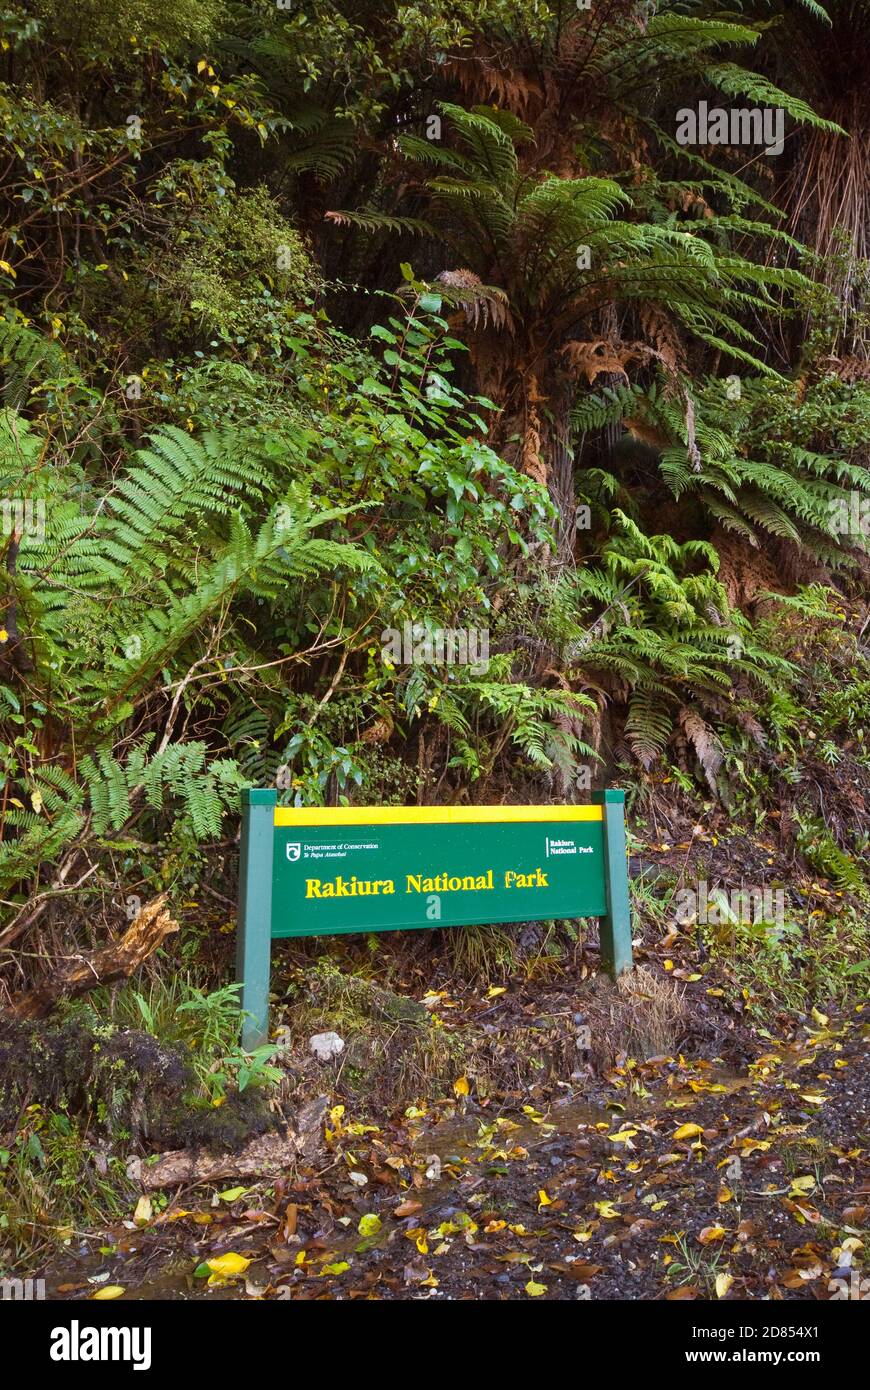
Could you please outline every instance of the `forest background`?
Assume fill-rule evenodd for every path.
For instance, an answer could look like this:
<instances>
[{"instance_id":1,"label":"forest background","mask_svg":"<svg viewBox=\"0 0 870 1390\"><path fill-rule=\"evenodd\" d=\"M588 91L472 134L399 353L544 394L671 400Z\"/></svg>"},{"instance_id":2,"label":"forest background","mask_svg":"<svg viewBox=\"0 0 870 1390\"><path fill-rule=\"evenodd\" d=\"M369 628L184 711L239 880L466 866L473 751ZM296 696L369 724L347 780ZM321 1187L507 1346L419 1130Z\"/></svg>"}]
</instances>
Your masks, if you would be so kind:
<instances>
[{"instance_id":1,"label":"forest background","mask_svg":"<svg viewBox=\"0 0 870 1390\"><path fill-rule=\"evenodd\" d=\"M186 1048L185 1113L151 1121L150 1136L189 1137L220 1117L229 1143L251 1122L250 1093L276 1086L275 1048L251 1059L237 1050L231 964L240 787L275 784L285 805L570 802L612 782L627 788L639 957L674 962L673 896L686 884L775 885L788 897L783 920L702 922L685 948L723 971L722 1007L768 1022L770 1009L847 1001L870 977L867 858L870 472L868 7L864 0L621 0L268 3L264 0L34 0L0 7L0 349L3 534L0 538L0 994L6 1062L29 1076L0 1090L9 1249L27 1249L61 1199L45 1177L75 1170L92 1123L136 1139L141 1078L164 1047ZM595 934L555 925L296 947L286 958L287 1027L302 1046L324 1006L352 1015L353 981L504 980L514 972L595 972ZM782 112L783 150L677 135L699 105ZM116 948L144 905L151 928L143 977L68 1001L76 961L99 959L121 979L133 966ZM426 645L452 629L486 642L486 661L437 663ZM115 1045L108 1083L81 1033ZM420 1082L392 1060L385 1084L395 1099ZM427 1042L427 1066L455 1072L455 1056ZM115 1202L111 1178L96 1174L89 1201ZM133 1055L134 1034L159 1050Z\"/></svg>"}]
</instances>

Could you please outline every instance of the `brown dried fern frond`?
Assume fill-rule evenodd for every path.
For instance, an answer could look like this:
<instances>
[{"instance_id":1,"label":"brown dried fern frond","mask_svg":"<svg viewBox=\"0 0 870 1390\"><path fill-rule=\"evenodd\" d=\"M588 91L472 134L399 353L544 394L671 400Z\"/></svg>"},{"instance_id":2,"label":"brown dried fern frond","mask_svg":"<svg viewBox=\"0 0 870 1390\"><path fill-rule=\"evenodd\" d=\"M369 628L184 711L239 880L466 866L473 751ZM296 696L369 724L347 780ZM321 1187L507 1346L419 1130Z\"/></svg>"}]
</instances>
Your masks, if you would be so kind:
<instances>
[{"instance_id":1,"label":"brown dried fern frond","mask_svg":"<svg viewBox=\"0 0 870 1390\"><path fill-rule=\"evenodd\" d=\"M694 749L699 764L712 793L718 796L717 777L725 755L718 737L697 711L689 707L681 707L678 714L679 722L687 739Z\"/></svg>"}]
</instances>

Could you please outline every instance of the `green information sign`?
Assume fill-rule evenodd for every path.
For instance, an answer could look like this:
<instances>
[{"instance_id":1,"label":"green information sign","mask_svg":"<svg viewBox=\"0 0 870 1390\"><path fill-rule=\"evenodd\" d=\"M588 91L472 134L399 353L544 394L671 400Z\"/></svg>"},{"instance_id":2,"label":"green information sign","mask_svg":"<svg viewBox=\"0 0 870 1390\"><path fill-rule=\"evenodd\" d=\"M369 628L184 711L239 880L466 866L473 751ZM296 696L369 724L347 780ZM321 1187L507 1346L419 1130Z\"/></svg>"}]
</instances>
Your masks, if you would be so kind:
<instances>
[{"instance_id":1,"label":"green information sign","mask_svg":"<svg viewBox=\"0 0 870 1390\"><path fill-rule=\"evenodd\" d=\"M623 791L597 792L592 805L380 808L279 808L275 790L250 789L242 793L242 851L239 894L238 979L242 985L243 1045L249 1050L267 1039L270 942L275 938L600 916L602 956L606 968L615 976L632 965Z\"/></svg>"}]
</instances>

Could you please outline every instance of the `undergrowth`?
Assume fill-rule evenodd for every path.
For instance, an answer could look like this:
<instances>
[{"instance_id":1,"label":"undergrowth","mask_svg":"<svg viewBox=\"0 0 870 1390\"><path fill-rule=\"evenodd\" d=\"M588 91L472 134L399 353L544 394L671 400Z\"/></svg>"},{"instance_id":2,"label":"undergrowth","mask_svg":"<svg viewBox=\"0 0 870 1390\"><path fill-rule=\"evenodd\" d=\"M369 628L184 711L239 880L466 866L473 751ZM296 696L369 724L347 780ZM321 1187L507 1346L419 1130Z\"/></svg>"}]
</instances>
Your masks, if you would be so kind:
<instances>
[{"instance_id":1,"label":"undergrowth","mask_svg":"<svg viewBox=\"0 0 870 1390\"><path fill-rule=\"evenodd\" d=\"M838 912L787 913L785 922L738 922L698 928L719 970L733 984L734 994L756 1018L770 1021L780 1014L806 1015L814 1008L840 1008L870 991L870 914L860 906L841 903Z\"/></svg>"},{"instance_id":2,"label":"undergrowth","mask_svg":"<svg viewBox=\"0 0 870 1390\"><path fill-rule=\"evenodd\" d=\"M135 1202L136 1186L128 1180L123 1159L92 1133L89 1121L35 1104L27 1107L13 1136L0 1145L0 1274L22 1268L30 1270L55 1247L72 1244L79 1232L128 1215Z\"/></svg>"}]
</instances>

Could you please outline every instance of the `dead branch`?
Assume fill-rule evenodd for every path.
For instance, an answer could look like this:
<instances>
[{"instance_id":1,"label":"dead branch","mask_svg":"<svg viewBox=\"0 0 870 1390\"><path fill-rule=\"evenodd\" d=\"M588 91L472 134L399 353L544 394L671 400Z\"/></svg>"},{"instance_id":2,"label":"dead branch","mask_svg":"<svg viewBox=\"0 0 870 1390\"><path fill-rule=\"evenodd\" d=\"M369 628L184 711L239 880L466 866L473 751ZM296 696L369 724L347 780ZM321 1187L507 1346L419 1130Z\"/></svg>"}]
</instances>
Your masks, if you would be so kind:
<instances>
[{"instance_id":1,"label":"dead branch","mask_svg":"<svg viewBox=\"0 0 870 1390\"><path fill-rule=\"evenodd\" d=\"M81 995L103 984L130 977L161 944L166 936L178 930L178 924L170 915L166 907L167 895L162 894L143 907L121 938L89 956L82 955L36 989L18 997L12 1003L12 1012L21 1018L44 1018L60 999Z\"/></svg>"}]
</instances>

